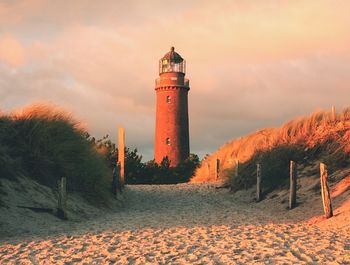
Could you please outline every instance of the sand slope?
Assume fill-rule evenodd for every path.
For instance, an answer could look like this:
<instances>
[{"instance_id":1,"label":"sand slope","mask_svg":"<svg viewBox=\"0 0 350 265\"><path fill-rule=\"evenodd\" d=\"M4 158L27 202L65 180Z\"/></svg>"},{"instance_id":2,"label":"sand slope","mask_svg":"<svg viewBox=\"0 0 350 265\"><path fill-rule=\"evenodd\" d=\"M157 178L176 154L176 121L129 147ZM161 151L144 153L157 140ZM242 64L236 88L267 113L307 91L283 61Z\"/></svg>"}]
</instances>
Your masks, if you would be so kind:
<instances>
[{"instance_id":1,"label":"sand slope","mask_svg":"<svg viewBox=\"0 0 350 265\"><path fill-rule=\"evenodd\" d=\"M0 264L129 264L309 264L350 264L350 226L334 227L313 225L309 221L297 222L301 219L311 217L302 206L297 210L288 211L281 207L274 207L273 198L260 203L249 201L239 193L232 195L225 189L216 189L214 185L200 184L183 184L164 186L128 186L125 194L126 198L124 207L117 212L103 215L93 220L77 223L71 229L69 221L65 224L66 233L57 233L47 236L43 233L38 236L22 238L18 235L0 242Z\"/></svg>"}]
</instances>

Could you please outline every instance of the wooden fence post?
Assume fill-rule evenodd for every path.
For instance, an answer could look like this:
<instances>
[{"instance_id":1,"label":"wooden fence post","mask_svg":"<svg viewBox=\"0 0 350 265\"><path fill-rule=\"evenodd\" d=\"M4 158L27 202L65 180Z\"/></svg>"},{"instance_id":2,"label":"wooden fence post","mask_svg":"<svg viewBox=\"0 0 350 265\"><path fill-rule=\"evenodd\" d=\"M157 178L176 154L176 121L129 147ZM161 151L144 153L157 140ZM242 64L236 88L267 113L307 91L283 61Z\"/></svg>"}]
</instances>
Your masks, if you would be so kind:
<instances>
[{"instance_id":1,"label":"wooden fence post","mask_svg":"<svg viewBox=\"0 0 350 265\"><path fill-rule=\"evenodd\" d=\"M216 180L220 179L219 178L220 163L220 160L218 159L216 159L216 173L215 171L216 176Z\"/></svg>"},{"instance_id":2,"label":"wooden fence post","mask_svg":"<svg viewBox=\"0 0 350 265\"><path fill-rule=\"evenodd\" d=\"M234 161L236 162L235 171L235 177L238 177L239 171L239 160L237 159Z\"/></svg>"},{"instance_id":3,"label":"wooden fence post","mask_svg":"<svg viewBox=\"0 0 350 265\"><path fill-rule=\"evenodd\" d=\"M261 184L262 179L261 164L259 163L255 166L257 166L257 184L256 189L257 187L256 192L256 200L258 203L261 199L261 195L262 191Z\"/></svg>"},{"instance_id":4,"label":"wooden fence post","mask_svg":"<svg viewBox=\"0 0 350 265\"><path fill-rule=\"evenodd\" d=\"M124 173L125 167L125 135L124 128L120 127L119 129L118 127L118 161L120 164L120 184L122 188L124 187L125 183L125 171Z\"/></svg>"},{"instance_id":5,"label":"wooden fence post","mask_svg":"<svg viewBox=\"0 0 350 265\"><path fill-rule=\"evenodd\" d=\"M62 219L67 219L66 206L67 197L66 186L66 178L62 176L58 182L58 203L57 216Z\"/></svg>"},{"instance_id":6,"label":"wooden fence post","mask_svg":"<svg viewBox=\"0 0 350 265\"><path fill-rule=\"evenodd\" d=\"M332 121L336 121L337 117L336 110L335 106L332 106Z\"/></svg>"},{"instance_id":7,"label":"wooden fence post","mask_svg":"<svg viewBox=\"0 0 350 265\"><path fill-rule=\"evenodd\" d=\"M235 159L234 175L234 177L238 177L239 171L239 160L237 159ZM230 190L232 191L234 190L233 185L233 180L230 185L231 186ZM234 179L233 177L232 180Z\"/></svg>"},{"instance_id":8,"label":"wooden fence post","mask_svg":"<svg viewBox=\"0 0 350 265\"><path fill-rule=\"evenodd\" d=\"M289 204L289 209L291 209L295 208L296 204L296 200L297 184L297 165L294 161L290 161L290 185Z\"/></svg>"},{"instance_id":9,"label":"wooden fence post","mask_svg":"<svg viewBox=\"0 0 350 265\"><path fill-rule=\"evenodd\" d=\"M323 163L320 163L320 172L321 190L323 205L324 210L326 219L327 218L329 218L333 216L333 213L331 199L328 184L327 182L328 176L327 166Z\"/></svg>"}]
</instances>

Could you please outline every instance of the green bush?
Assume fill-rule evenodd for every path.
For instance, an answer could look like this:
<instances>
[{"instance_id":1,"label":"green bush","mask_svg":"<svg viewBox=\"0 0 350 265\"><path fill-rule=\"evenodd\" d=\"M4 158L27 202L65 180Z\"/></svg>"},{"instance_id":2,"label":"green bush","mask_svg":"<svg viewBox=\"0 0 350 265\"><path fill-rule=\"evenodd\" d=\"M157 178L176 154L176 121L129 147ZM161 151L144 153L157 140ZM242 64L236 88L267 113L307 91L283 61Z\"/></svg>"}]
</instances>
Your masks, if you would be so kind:
<instances>
[{"instance_id":1,"label":"green bush","mask_svg":"<svg viewBox=\"0 0 350 265\"><path fill-rule=\"evenodd\" d=\"M170 167L170 161L166 156L163 160L159 165L153 162L148 165L152 167L152 184L172 184L183 183L188 182L191 177L194 173L196 169L200 164L198 156L194 154L190 154L190 155L185 161L181 162L175 167ZM146 167L147 168L147 164Z\"/></svg>"},{"instance_id":2,"label":"green bush","mask_svg":"<svg viewBox=\"0 0 350 265\"><path fill-rule=\"evenodd\" d=\"M172 184L188 182L190 178L194 173L196 169L200 164L198 156L194 154L190 154L189 158L184 161L175 167L170 167L170 161L166 156L160 164L158 164L153 160L143 163L142 162L142 155L138 154L138 150L125 147L125 180L126 184ZM108 134L101 139L97 140L89 135L87 133L86 137L88 141L95 145L97 149L101 150L104 154L107 162L111 169L115 167L118 156L118 149L115 144L110 140Z\"/></svg>"},{"instance_id":3,"label":"green bush","mask_svg":"<svg viewBox=\"0 0 350 265\"><path fill-rule=\"evenodd\" d=\"M106 163L104 156L98 153L94 147L86 138L86 132L80 128L68 115L64 115L61 113L54 114L51 109L45 116L42 112L35 112L30 115L0 117L0 158L1 166L0 177L12 178L13 179L17 177L19 173L34 179L40 183L52 187L56 187L58 179L63 176L67 178L67 186L68 190L80 192L87 197L103 196L107 185L107 178L111 173Z\"/></svg>"},{"instance_id":4,"label":"green bush","mask_svg":"<svg viewBox=\"0 0 350 265\"><path fill-rule=\"evenodd\" d=\"M191 154L189 158L184 161L180 163L175 167L170 167L170 161L166 156L160 164L158 164L153 160L143 163L140 162L137 166L129 167L128 172L126 169L126 183L131 184L172 184L183 183L188 182L190 178L194 173L194 172L199 165L199 159L197 155Z\"/></svg>"},{"instance_id":5,"label":"green bush","mask_svg":"<svg viewBox=\"0 0 350 265\"><path fill-rule=\"evenodd\" d=\"M256 164L260 162L262 169L262 184L264 188L264 193L268 193L276 188L284 187L289 187L289 180L290 160L292 160L299 164L306 165L312 161L323 161L328 167L329 172L344 168L348 166L350 159L349 153L343 151L342 147L336 142L329 142L331 143L315 145L313 148L306 148L306 146L300 144L280 145L266 151L259 151L248 161L239 165L239 173L237 177L235 174L235 168L230 168L224 171L224 178L228 179L230 183L232 191L235 191L249 188L256 184Z\"/></svg>"},{"instance_id":6,"label":"green bush","mask_svg":"<svg viewBox=\"0 0 350 265\"><path fill-rule=\"evenodd\" d=\"M12 144L14 141L15 132L14 128L13 123L8 117L0 117L0 178L6 178L13 179L20 174L22 170L21 167L20 158L13 155L13 149L16 147Z\"/></svg>"},{"instance_id":7,"label":"green bush","mask_svg":"<svg viewBox=\"0 0 350 265\"><path fill-rule=\"evenodd\" d=\"M282 145L267 151L261 151L257 153L248 161L239 165L239 172L238 176L235 176L235 169L232 168L225 171L226 176L230 178L231 182L232 191L249 188L256 184L256 164L260 163L262 167L262 181L265 191L268 192L274 188L286 186L289 182L289 169L290 159L298 163L302 161L305 154L302 146L292 145Z\"/></svg>"}]
</instances>

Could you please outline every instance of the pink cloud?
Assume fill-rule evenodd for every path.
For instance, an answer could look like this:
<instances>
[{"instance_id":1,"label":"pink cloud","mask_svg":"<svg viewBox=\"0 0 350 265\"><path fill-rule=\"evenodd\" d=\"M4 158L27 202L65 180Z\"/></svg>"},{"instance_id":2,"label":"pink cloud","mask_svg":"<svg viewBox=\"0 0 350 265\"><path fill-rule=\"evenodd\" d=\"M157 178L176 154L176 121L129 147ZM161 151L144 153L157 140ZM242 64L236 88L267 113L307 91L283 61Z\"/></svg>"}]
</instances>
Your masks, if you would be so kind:
<instances>
[{"instance_id":1,"label":"pink cloud","mask_svg":"<svg viewBox=\"0 0 350 265\"><path fill-rule=\"evenodd\" d=\"M97 2L77 1L58 1L54 3L41 0L0 3L0 23L9 33L0 40L0 59L4 64L21 68L14 74L8 69L0 67L1 88L0 93L0 107L9 109L38 100L47 100L66 107L89 124L91 131L96 134L113 133L118 125L124 124L127 128L129 144L151 150L153 141L155 93L154 80L158 76L157 67L158 59L173 45L187 61L187 76L190 80L190 112L191 142L194 152L203 153L212 150L228 140L260 127L277 126L285 120L320 107L326 108L335 105L339 107L346 105L350 80L350 18L347 13L350 8L350 1L279 1L275 0L257 1L187 1L185 5L175 1L101 1Z\"/></svg>"},{"instance_id":2,"label":"pink cloud","mask_svg":"<svg viewBox=\"0 0 350 265\"><path fill-rule=\"evenodd\" d=\"M10 66L16 67L20 66L24 64L26 60L25 57L25 49L17 39L10 35L8 35L1 38L0 39L0 62L4 63Z\"/></svg>"}]
</instances>

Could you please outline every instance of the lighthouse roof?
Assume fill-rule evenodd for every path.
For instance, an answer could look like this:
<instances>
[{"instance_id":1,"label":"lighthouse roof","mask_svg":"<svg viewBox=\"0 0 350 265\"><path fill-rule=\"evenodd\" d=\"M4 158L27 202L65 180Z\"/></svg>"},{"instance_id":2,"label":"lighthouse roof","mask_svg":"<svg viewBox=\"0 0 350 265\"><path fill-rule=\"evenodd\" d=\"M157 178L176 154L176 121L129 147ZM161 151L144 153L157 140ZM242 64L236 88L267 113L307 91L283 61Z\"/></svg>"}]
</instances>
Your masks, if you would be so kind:
<instances>
[{"instance_id":1,"label":"lighthouse roof","mask_svg":"<svg viewBox=\"0 0 350 265\"><path fill-rule=\"evenodd\" d=\"M160 60L164 60L165 59L169 61L170 62L176 63L180 63L184 60L176 51L175 53L175 48L173 47L171 47L170 51L164 55L162 59Z\"/></svg>"}]
</instances>

